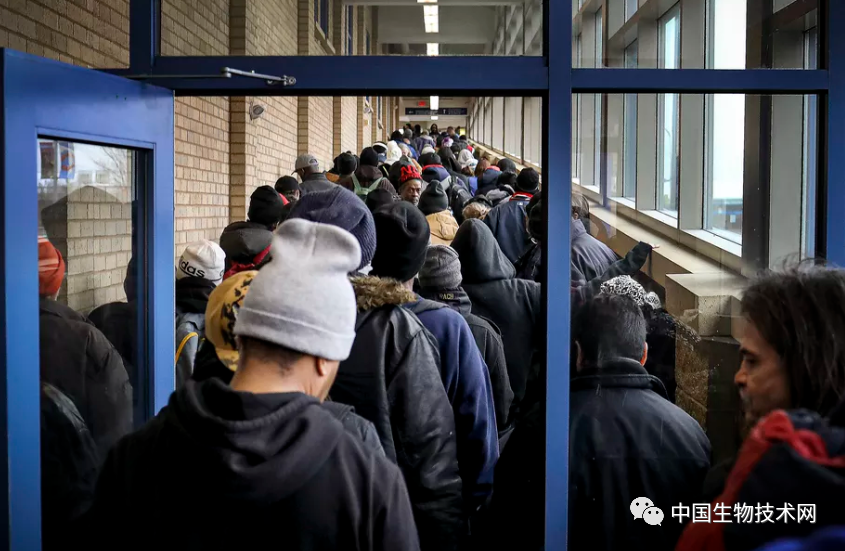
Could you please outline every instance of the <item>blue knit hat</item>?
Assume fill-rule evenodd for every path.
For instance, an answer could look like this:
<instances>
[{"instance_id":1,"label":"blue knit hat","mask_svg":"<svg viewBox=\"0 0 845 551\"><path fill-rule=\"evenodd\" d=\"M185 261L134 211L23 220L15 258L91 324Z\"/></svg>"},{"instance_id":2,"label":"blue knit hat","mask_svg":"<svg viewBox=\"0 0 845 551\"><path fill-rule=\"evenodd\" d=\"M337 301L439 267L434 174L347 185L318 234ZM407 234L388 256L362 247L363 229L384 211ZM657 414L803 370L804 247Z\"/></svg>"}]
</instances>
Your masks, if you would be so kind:
<instances>
[{"instance_id":1,"label":"blue knit hat","mask_svg":"<svg viewBox=\"0 0 845 551\"><path fill-rule=\"evenodd\" d=\"M309 221L337 226L351 233L358 240L361 250L361 264L359 270L371 263L376 249L376 233L372 214L363 201L353 193L340 186L336 186L329 191L306 193L293 207L289 219L301 218Z\"/></svg>"}]
</instances>

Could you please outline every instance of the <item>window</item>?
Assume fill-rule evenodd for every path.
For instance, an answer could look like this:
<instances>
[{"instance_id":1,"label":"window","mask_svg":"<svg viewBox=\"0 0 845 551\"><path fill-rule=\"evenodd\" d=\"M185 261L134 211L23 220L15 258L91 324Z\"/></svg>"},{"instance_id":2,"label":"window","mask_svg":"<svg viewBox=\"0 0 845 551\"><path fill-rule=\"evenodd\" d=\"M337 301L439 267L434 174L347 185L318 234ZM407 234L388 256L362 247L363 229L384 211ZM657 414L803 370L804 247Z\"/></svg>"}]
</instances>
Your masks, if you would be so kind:
<instances>
[{"instance_id":1,"label":"window","mask_svg":"<svg viewBox=\"0 0 845 551\"><path fill-rule=\"evenodd\" d=\"M329 20L330 8L329 6L330 0L315 0L315 21L321 29L326 37L329 37Z\"/></svg>"},{"instance_id":2,"label":"window","mask_svg":"<svg viewBox=\"0 0 845 551\"><path fill-rule=\"evenodd\" d=\"M623 128L623 185L622 194L623 198L635 199L636 195L637 161L637 94L625 94L623 108L624 113ZM636 68L638 61L638 45L635 40L625 51L625 68Z\"/></svg>"},{"instance_id":3,"label":"window","mask_svg":"<svg viewBox=\"0 0 845 551\"><path fill-rule=\"evenodd\" d=\"M580 178L581 172L581 161L583 146L581 143L582 135L582 94L573 94L574 102L574 134L573 143L576 145L573 148L573 156L572 169L574 178ZM582 58L582 36L579 34L576 39L575 50L575 59L573 63L573 67L580 67Z\"/></svg>"},{"instance_id":4,"label":"window","mask_svg":"<svg viewBox=\"0 0 845 551\"><path fill-rule=\"evenodd\" d=\"M592 184L597 187L601 187L602 183L602 133L603 95L599 94L594 94L594 165L593 180ZM603 45L602 26L602 12L600 8L595 14L595 64L597 68L602 66Z\"/></svg>"},{"instance_id":5,"label":"window","mask_svg":"<svg viewBox=\"0 0 845 551\"><path fill-rule=\"evenodd\" d=\"M638 0L625 0L625 19L626 21L632 17L634 13L638 10Z\"/></svg>"},{"instance_id":6,"label":"window","mask_svg":"<svg viewBox=\"0 0 845 551\"><path fill-rule=\"evenodd\" d=\"M368 29L365 34L365 55L369 56L371 53L371 44L370 33Z\"/></svg>"},{"instance_id":7,"label":"window","mask_svg":"<svg viewBox=\"0 0 845 551\"><path fill-rule=\"evenodd\" d=\"M679 163L679 94L659 94L658 99L658 143L656 204L658 210L675 218L678 216L679 177L678 173ZM659 20L659 67L665 69L676 69L680 67L680 9L678 4Z\"/></svg>"},{"instance_id":8,"label":"window","mask_svg":"<svg viewBox=\"0 0 845 551\"><path fill-rule=\"evenodd\" d=\"M745 120L746 96L741 94L709 94L706 102L705 203L705 229L737 243L742 243L743 185L744 178L745 134L744 124L736 122ZM741 69L745 68L746 48L746 5L732 0L713 0L711 6L708 68L717 69Z\"/></svg>"},{"instance_id":9,"label":"window","mask_svg":"<svg viewBox=\"0 0 845 551\"><path fill-rule=\"evenodd\" d=\"M802 258L814 257L816 252L814 223L816 218L816 191L817 143L818 97L814 95L805 95L803 102L803 132L802 197L804 203L802 209L801 254ZM804 69L818 69L818 28L814 27L804 33Z\"/></svg>"},{"instance_id":10,"label":"window","mask_svg":"<svg viewBox=\"0 0 845 551\"><path fill-rule=\"evenodd\" d=\"M354 51L353 42L354 11L353 6L347 6L346 13L346 35L347 51L347 55L353 55Z\"/></svg>"}]
</instances>

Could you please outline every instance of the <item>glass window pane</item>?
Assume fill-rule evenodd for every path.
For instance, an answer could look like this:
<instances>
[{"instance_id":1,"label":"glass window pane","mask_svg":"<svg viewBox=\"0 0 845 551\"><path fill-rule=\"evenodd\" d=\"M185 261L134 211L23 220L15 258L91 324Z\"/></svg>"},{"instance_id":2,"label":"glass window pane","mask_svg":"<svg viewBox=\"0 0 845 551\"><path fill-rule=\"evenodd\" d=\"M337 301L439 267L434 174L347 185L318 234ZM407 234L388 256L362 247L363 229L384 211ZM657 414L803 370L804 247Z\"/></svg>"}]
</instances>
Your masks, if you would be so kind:
<instances>
[{"instance_id":1,"label":"glass window pane","mask_svg":"<svg viewBox=\"0 0 845 551\"><path fill-rule=\"evenodd\" d=\"M60 528L82 515L90 504L96 473L109 448L134 428L133 401L143 411L144 374L139 353L142 325L136 298L142 287L136 273L139 268L134 259L137 215L136 178L137 154L131 150L43 138L38 139L39 267L40 372L41 386L42 499L44 546L55 547L68 533Z\"/></svg>"},{"instance_id":2,"label":"glass window pane","mask_svg":"<svg viewBox=\"0 0 845 551\"><path fill-rule=\"evenodd\" d=\"M407 56L439 55L444 56L543 56L543 0L521 0L517 2L418 2L414 0L386 0L348 3L341 0L316 0L301 2L286 0L262 0L255 2L230 2L223 0L202 0L191 2L180 0L161 0L161 52L165 56L296 56L384 55ZM348 30L350 18L354 20L351 39Z\"/></svg>"},{"instance_id":3,"label":"glass window pane","mask_svg":"<svg viewBox=\"0 0 845 551\"><path fill-rule=\"evenodd\" d=\"M700 251L712 248L710 258L718 263L725 260L715 252L721 249L735 255L737 263L731 268L737 272L750 266L768 267L797 254L804 258L815 256L815 241L818 165L818 95L668 94L608 94L596 100L594 94L577 94L574 101L585 106L584 112L573 111L573 137L579 124L602 133L573 140L573 157L594 159L596 144L601 143L604 166L590 162L585 166L573 165L573 181L600 204L605 192L611 206L628 217L634 209L648 215L665 238L680 243L679 230L709 244ZM601 105L605 113L602 127L594 127L593 105ZM606 192L595 183L593 171L603 168L607 182ZM634 217L638 224L646 218ZM685 247L695 247L685 240Z\"/></svg>"},{"instance_id":4,"label":"glass window pane","mask_svg":"<svg viewBox=\"0 0 845 551\"><path fill-rule=\"evenodd\" d=\"M769 68L804 68L801 58L790 55L793 45L801 41L803 33L814 27L821 28L824 22L819 21L819 1L777 0L770 2L751 0L697 0L669 1L616 0L601 2L603 8L597 12L593 1L573 11L573 40L581 36L584 55L574 63L576 67L625 67L625 49L633 40L641 43L640 62L641 67L736 69ZM669 45L675 55L668 63L663 63L664 47L655 48L666 30L663 23L674 14L678 16L668 30L679 39ZM599 32L596 24L603 24ZM682 47L680 37L684 37Z\"/></svg>"}]
</instances>

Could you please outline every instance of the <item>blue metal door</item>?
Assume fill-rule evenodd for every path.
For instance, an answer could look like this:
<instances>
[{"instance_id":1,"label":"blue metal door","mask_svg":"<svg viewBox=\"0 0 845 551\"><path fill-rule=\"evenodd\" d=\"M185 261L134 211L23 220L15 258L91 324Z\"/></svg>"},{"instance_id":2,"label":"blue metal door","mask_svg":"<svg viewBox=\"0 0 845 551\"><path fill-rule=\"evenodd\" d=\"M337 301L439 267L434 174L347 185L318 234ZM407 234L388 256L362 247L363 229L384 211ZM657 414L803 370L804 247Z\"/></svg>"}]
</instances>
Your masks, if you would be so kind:
<instances>
[{"instance_id":1,"label":"blue metal door","mask_svg":"<svg viewBox=\"0 0 845 551\"><path fill-rule=\"evenodd\" d=\"M136 350L125 364L134 399L129 423L137 426L163 407L174 385L173 298L173 146L173 91L0 48L0 219L3 225L0 246L0 318L4 333L0 362L0 420L4 438L0 439L2 511L1 547L17 550L41 548L40 382L39 371L39 305L46 293L39 279L39 251L41 240L51 241L60 254L60 269L51 283L62 287L53 296L87 314L112 299L118 305L133 303L129 331L137 336Z\"/></svg>"}]
</instances>

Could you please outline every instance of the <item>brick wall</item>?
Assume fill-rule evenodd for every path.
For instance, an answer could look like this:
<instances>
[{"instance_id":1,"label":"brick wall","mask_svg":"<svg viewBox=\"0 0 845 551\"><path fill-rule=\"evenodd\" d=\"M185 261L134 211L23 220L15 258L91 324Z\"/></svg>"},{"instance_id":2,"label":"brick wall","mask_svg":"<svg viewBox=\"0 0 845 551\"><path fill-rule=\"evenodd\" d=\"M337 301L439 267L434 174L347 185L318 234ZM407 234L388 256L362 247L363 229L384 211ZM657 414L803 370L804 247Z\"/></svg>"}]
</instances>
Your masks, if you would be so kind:
<instances>
[{"instance_id":1,"label":"brick wall","mask_svg":"<svg viewBox=\"0 0 845 551\"><path fill-rule=\"evenodd\" d=\"M374 114L364 115L363 97L271 97L195 98L179 97L175 104L175 257L191 242L202 238L217 239L229 221L245 219L249 194L259 185L273 184L279 176L292 172L295 156L306 151L316 155L327 170L339 151L359 151L395 127L390 99L384 99L384 129L378 134ZM325 36L314 22L314 0L162 0L162 55L349 55L346 39L347 12L339 0L332 0L329 36ZM128 67L129 0L0 0L0 45L73 64L95 68ZM119 192L95 178L89 183L64 185L61 229L54 228L54 236L69 263L69 277L62 295L84 312L102 303L122 298L122 282L131 249L129 211ZM370 32L371 53L379 52L371 8L355 7L353 11L353 54L364 55L366 31ZM263 117L251 122L248 112L250 101L264 105Z\"/></svg>"},{"instance_id":2,"label":"brick wall","mask_svg":"<svg viewBox=\"0 0 845 551\"><path fill-rule=\"evenodd\" d=\"M224 97L206 98L193 97L189 98L179 97L175 103L175 255L179 256L187 244L203 238L217 240L229 220L229 159L230 151L229 122L230 112L229 99ZM162 36L161 55L229 55L229 25L228 0L162 0L161 32Z\"/></svg>"},{"instance_id":3,"label":"brick wall","mask_svg":"<svg viewBox=\"0 0 845 551\"><path fill-rule=\"evenodd\" d=\"M0 5L0 47L6 47L82 66L97 68L127 68L129 60L128 49L129 15L128 0L1 0Z\"/></svg>"}]
</instances>

